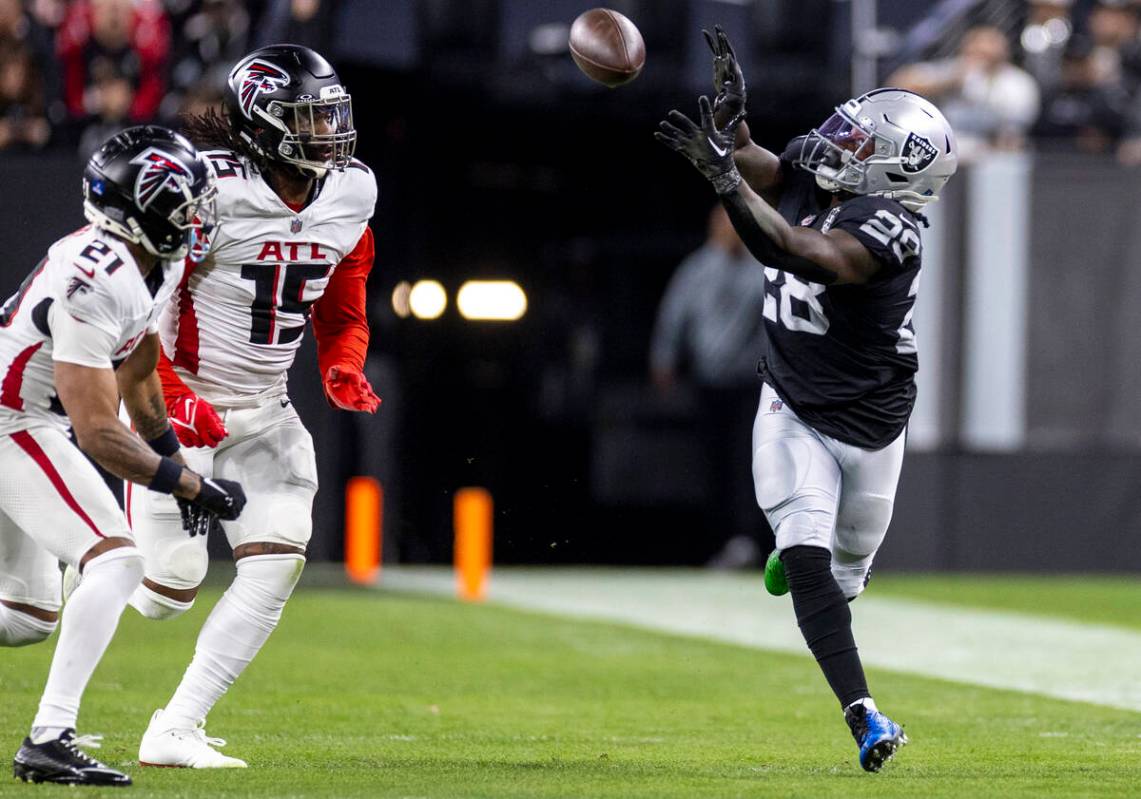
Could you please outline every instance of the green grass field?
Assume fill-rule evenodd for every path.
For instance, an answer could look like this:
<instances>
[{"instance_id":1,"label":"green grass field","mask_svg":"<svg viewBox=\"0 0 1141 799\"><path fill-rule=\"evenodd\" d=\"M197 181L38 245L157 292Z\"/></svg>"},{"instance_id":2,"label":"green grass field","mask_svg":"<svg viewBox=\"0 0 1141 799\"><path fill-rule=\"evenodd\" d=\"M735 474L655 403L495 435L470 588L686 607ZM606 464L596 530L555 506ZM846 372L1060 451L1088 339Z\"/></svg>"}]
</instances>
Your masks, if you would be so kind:
<instances>
[{"instance_id":1,"label":"green grass field","mask_svg":"<svg viewBox=\"0 0 1141 799\"><path fill-rule=\"evenodd\" d=\"M655 797L1068 797L1141 795L1141 714L872 670L869 675L880 705L907 727L913 743L879 775L864 774L855 763L855 749L834 703L811 659L592 623L389 592L307 587L295 597L276 636L210 718L209 733L230 739L226 752L250 760L249 770L216 772L140 769L133 764L138 738L152 710L166 700L190 654L197 629L217 594L211 591L185 619L163 624L144 621L129 611L87 694L79 731L105 734L101 758L133 773L135 797ZM952 600L959 595L1005 595L993 606L1082 618L1083 613L1053 602L1060 581L941 579L883 579L884 594ZM0 652L0 724L7 752L14 752L32 716L52 649L50 645ZM1077 596L1090 597L1090 621L1107 621L1105 608L1141 608L1141 590L1134 581L1073 580L1064 583ZM64 789L0 781L1 796L55 795Z\"/></svg>"}]
</instances>

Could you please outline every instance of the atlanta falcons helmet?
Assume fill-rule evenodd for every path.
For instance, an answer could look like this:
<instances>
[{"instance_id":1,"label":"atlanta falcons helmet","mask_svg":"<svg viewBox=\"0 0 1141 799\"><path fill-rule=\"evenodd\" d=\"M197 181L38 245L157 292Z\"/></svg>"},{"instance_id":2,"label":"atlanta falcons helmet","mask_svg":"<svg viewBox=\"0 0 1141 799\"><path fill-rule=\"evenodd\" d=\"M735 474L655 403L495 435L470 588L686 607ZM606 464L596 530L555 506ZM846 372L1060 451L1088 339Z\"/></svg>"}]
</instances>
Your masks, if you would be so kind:
<instances>
[{"instance_id":1,"label":"atlanta falcons helmet","mask_svg":"<svg viewBox=\"0 0 1141 799\"><path fill-rule=\"evenodd\" d=\"M148 125L126 129L108 140L88 161L83 176L84 214L92 224L130 242L141 245L147 252L164 260L178 260L191 255L196 261L204 257L208 248L208 236L214 225L216 189L214 178L204 159L186 138L163 127Z\"/></svg>"},{"instance_id":2,"label":"atlanta falcons helmet","mask_svg":"<svg viewBox=\"0 0 1141 799\"><path fill-rule=\"evenodd\" d=\"M919 211L927 204L937 200L939 192L957 168L957 147L952 129L938 108L920 95L899 88L881 88L845 102L824 123L804 137L793 164L814 174L821 188L833 192L844 191L860 195L880 195L895 199L910 210Z\"/></svg>"},{"instance_id":3,"label":"atlanta falcons helmet","mask_svg":"<svg viewBox=\"0 0 1141 799\"><path fill-rule=\"evenodd\" d=\"M279 44L260 48L241 59L229 74L225 98L227 114L237 136L256 153L272 161L291 165L307 174L322 178L328 169L342 169L348 166L355 148L357 135L353 125L351 99L331 64L315 51L299 45Z\"/></svg>"}]
</instances>

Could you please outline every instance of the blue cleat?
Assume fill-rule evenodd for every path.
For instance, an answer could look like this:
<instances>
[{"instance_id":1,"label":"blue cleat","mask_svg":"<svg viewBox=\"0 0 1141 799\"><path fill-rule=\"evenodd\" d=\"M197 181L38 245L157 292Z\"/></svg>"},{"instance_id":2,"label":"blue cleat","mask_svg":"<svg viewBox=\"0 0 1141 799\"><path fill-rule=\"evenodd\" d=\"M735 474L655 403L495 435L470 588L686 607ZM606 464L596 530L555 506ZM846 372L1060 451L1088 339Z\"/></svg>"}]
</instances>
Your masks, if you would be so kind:
<instances>
[{"instance_id":1,"label":"blue cleat","mask_svg":"<svg viewBox=\"0 0 1141 799\"><path fill-rule=\"evenodd\" d=\"M887 761L891 759L899 748L909 742L901 726L877 710L869 709L862 704L855 704L845 710L845 718L859 749L859 761L862 768L869 772L878 772Z\"/></svg>"}]
</instances>

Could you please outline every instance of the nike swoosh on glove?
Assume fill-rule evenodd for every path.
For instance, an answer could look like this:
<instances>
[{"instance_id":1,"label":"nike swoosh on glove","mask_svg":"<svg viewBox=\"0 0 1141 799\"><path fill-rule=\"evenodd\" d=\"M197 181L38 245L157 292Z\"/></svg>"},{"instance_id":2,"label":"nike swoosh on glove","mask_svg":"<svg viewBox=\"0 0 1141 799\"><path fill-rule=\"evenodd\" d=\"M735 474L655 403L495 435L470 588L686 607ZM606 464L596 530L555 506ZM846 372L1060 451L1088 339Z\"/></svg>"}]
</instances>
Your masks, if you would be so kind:
<instances>
[{"instance_id":1,"label":"nike swoosh on glove","mask_svg":"<svg viewBox=\"0 0 1141 799\"><path fill-rule=\"evenodd\" d=\"M215 447L229 434L223 422L209 402L192 393L182 395L168 403L168 416L181 444L190 447Z\"/></svg>"},{"instance_id":2,"label":"nike swoosh on glove","mask_svg":"<svg viewBox=\"0 0 1141 799\"><path fill-rule=\"evenodd\" d=\"M374 413L382 401L374 392L361 370L353 366L335 365L329 368L325 376L324 385L326 396L335 407L345 410Z\"/></svg>"}]
</instances>

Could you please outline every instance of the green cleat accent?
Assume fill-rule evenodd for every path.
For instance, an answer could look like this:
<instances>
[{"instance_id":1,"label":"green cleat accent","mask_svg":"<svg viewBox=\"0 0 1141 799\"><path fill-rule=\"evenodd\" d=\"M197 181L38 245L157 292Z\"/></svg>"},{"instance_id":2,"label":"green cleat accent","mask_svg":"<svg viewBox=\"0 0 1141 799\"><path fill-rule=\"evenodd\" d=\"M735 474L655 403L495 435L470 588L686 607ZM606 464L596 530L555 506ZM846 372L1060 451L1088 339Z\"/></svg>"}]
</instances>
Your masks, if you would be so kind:
<instances>
[{"instance_id":1,"label":"green cleat accent","mask_svg":"<svg viewBox=\"0 0 1141 799\"><path fill-rule=\"evenodd\" d=\"M764 582L767 592L774 596L781 596L787 594L789 589L783 564L780 558L780 550L773 550L766 562L764 572Z\"/></svg>"}]
</instances>

